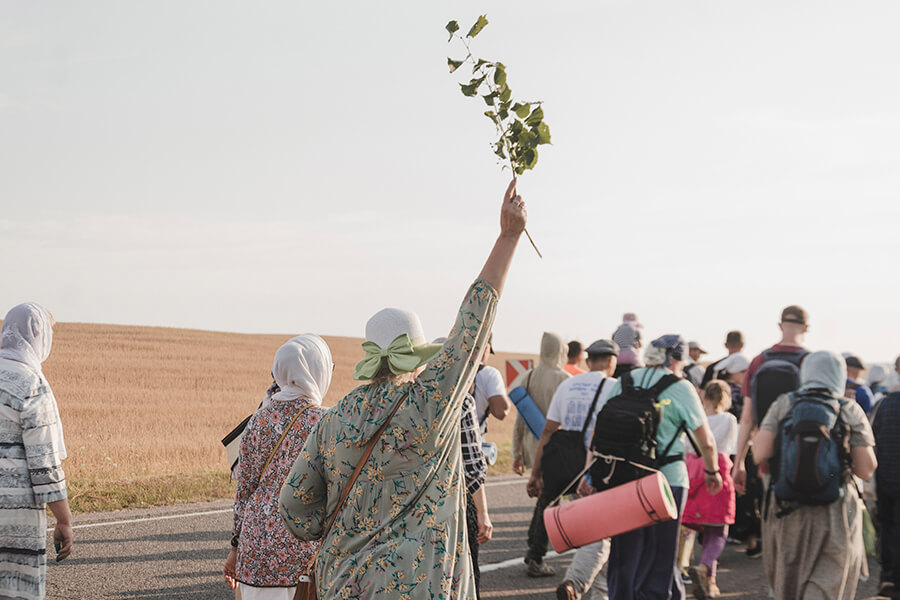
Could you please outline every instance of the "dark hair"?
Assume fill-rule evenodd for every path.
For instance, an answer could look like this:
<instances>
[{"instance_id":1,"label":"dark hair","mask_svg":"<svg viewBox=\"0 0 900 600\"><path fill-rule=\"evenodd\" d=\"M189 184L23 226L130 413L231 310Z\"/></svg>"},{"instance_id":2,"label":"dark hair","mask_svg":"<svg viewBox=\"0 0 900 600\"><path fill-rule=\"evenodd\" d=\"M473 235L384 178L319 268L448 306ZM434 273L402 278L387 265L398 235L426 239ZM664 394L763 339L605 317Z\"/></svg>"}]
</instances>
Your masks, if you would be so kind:
<instances>
[{"instance_id":1,"label":"dark hair","mask_svg":"<svg viewBox=\"0 0 900 600\"><path fill-rule=\"evenodd\" d=\"M727 332L726 341L726 345L735 345L744 343L744 339L741 331L737 330Z\"/></svg>"},{"instance_id":2,"label":"dark hair","mask_svg":"<svg viewBox=\"0 0 900 600\"><path fill-rule=\"evenodd\" d=\"M788 322L804 325L808 325L808 316L806 311L801 307L797 305L791 305L783 309L781 316L781 323Z\"/></svg>"},{"instance_id":3,"label":"dark hair","mask_svg":"<svg viewBox=\"0 0 900 600\"><path fill-rule=\"evenodd\" d=\"M581 343L573 340L568 343L568 352L567 357L570 359L579 357L583 351L583 347Z\"/></svg>"}]
</instances>

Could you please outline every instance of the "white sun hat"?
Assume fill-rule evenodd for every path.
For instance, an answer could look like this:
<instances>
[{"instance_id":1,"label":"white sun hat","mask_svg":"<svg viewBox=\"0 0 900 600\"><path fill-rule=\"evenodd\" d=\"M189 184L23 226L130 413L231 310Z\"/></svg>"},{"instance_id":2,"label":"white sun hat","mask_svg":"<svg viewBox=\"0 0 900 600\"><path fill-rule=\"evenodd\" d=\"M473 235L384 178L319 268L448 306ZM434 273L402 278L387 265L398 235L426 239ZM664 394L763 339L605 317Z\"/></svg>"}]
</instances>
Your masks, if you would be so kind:
<instances>
[{"instance_id":1,"label":"white sun hat","mask_svg":"<svg viewBox=\"0 0 900 600\"><path fill-rule=\"evenodd\" d=\"M355 366L354 378L361 380L371 379L376 376L386 361L391 373L398 374L413 371L433 358L441 349L441 344L428 344L418 316L413 312L395 308L385 308L371 317L366 326L366 340L362 346L366 353L366 357Z\"/></svg>"}]
</instances>

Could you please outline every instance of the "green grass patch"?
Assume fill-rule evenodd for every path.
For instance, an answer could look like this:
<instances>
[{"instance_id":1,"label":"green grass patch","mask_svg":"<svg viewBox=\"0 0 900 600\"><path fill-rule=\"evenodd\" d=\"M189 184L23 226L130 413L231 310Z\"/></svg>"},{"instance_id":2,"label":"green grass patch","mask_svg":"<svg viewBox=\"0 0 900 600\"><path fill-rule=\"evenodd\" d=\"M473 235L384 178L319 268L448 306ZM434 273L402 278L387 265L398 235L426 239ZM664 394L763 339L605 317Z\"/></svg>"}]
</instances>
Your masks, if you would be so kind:
<instances>
[{"instance_id":1,"label":"green grass patch","mask_svg":"<svg viewBox=\"0 0 900 600\"><path fill-rule=\"evenodd\" d=\"M498 457L496 463L488 466L487 476L509 475L514 473L512 466L512 440L504 440L498 444Z\"/></svg>"},{"instance_id":2,"label":"green grass patch","mask_svg":"<svg viewBox=\"0 0 900 600\"><path fill-rule=\"evenodd\" d=\"M234 484L230 478L230 471L222 470L185 474L148 476L118 480L96 479L75 479L68 482L69 503L72 511L78 513L115 510L217 500L234 497Z\"/></svg>"}]
</instances>

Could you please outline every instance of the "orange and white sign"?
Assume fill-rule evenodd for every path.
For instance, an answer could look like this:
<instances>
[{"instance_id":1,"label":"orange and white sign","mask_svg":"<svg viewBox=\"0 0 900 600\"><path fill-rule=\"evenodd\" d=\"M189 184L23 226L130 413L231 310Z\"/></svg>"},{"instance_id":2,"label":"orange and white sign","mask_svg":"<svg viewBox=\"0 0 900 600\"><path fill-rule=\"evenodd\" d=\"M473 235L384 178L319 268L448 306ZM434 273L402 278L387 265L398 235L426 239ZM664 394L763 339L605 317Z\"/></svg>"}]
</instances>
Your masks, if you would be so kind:
<instances>
[{"instance_id":1,"label":"orange and white sign","mask_svg":"<svg viewBox=\"0 0 900 600\"><path fill-rule=\"evenodd\" d=\"M507 386L511 385L517 376L533 368L533 359L512 359L506 361L506 382Z\"/></svg>"}]
</instances>

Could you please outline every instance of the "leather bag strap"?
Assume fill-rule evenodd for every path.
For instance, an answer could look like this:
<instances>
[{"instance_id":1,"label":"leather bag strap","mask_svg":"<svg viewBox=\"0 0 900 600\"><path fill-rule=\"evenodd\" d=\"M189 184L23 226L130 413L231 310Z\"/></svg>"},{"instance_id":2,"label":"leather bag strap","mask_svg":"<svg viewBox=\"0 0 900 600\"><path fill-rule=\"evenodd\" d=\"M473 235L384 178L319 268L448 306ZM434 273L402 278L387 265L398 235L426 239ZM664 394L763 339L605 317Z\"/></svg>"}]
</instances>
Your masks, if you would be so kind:
<instances>
[{"instance_id":1,"label":"leather bag strap","mask_svg":"<svg viewBox=\"0 0 900 600\"><path fill-rule=\"evenodd\" d=\"M408 392L395 405L385 421L380 427L369 441L361 458L350 477L342 493L340 500L323 533L320 539L320 544L315 554L309 564L308 572L312 572L325 539L332 528L352 488L369 458L370 458L375 446L383 434L396 412L408 397Z\"/></svg>"},{"instance_id":2,"label":"leather bag strap","mask_svg":"<svg viewBox=\"0 0 900 600\"><path fill-rule=\"evenodd\" d=\"M272 460L282 444L287 435L293 428L296 422L302 414L308 410L313 405L309 403L300 410L293 418L283 432L268 458L260 473L260 477L259 481L261 482L264 474L265 474Z\"/></svg>"}]
</instances>

